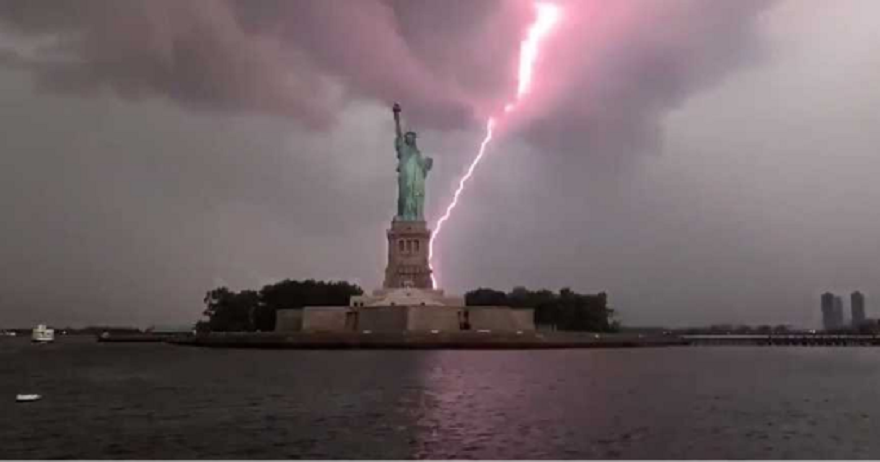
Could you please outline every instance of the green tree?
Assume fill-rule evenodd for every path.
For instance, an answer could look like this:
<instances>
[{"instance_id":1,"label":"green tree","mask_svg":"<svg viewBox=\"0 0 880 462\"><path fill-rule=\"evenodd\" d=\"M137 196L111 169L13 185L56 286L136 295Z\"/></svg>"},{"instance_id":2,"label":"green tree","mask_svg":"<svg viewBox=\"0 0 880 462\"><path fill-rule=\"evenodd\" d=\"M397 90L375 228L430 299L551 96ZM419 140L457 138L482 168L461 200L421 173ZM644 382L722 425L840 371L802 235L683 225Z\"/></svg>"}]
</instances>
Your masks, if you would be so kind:
<instances>
[{"instance_id":1,"label":"green tree","mask_svg":"<svg viewBox=\"0 0 880 462\"><path fill-rule=\"evenodd\" d=\"M285 280L277 283L266 285L258 292L251 290L235 292L225 287L216 288L208 292L204 299L206 308L203 314L209 319L199 323L197 328L200 332L209 331L274 331L276 313L278 309L300 309L306 306L348 306L351 296L363 294L361 287L345 282L328 282L311 280L303 281Z\"/></svg>"},{"instance_id":2,"label":"green tree","mask_svg":"<svg viewBox=\"0 0 880 462\"><path fill-rule=\"evenodd\" d=\"M508 304L507 296L504 292L486 288L479 288L465 294L465 304L469 306L507 306Z\"/></svg>"},{"instance_id":3,"label":"green tree","mask_svg":"<svg viewBox=\"0 0 880 462\"><path fill-rule=\"evenodd\" d=\"M280 309L301 309L307 306L347 306L351 297L364 294L359 286L342 281L338 282L334 281L330 282L310 280L303 281L289 280L289 279L264 286L259 293L260 304L256 314L257 329L265 331L274 330L276 312Z\"/></svg>"},{"instance_id":4,"label":"green tree","mask_svg":"<svg viewBox=\"0 0 880 462\"><path fill-rule=\"evenodd\" d=\"M255 331L255 312L259 304L259 296L255 291L247 290L240 292L234 292L225 287L221 287L208 292L204 298L206 308L203 314L208 317L208 328L212 331Z\"/></svg>"},{"instance_id":5,"label":"green tree","mask_svg":"<svg viewBox=\"0 0 880 462\"><path fill-rule=\"evenodd\" d=\"M565 287L557 294L545 289L532 291L524 287L517 287L507 294L493 289L481 288L466 294L466 303L470 306L491 306L506 305L515 308L533 308L535 312L535 322L539 325L552 326L560 330L606 332L618 330L620 324L613 320L613 310L608 307L606 293L591 295L579 294Z\"/></svg>"}]
</instances>

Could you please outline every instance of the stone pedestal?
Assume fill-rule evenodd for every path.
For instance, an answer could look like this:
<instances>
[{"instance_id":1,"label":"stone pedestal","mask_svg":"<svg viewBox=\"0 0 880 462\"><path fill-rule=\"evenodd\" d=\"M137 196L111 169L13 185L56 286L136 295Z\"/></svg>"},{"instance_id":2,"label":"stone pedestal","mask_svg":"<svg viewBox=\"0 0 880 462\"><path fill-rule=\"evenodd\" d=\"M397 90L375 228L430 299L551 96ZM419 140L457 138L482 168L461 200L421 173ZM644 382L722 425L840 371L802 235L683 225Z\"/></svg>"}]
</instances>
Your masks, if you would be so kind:
<instances>
[{"instance_id":1,"label":"stone pedestal","mask_svg":"<svg viewBox=\"0 0 880 462\"><path fill-rule=\"evenodd\" d=\"M388 262L385 273L384 288L404 288L408 287L426 289L432 288L431 272L428 259L428 254L431 232L424 221L403 221L393 220L391 228L387 231L388 243Z\"/></svg>"}]
</instances>

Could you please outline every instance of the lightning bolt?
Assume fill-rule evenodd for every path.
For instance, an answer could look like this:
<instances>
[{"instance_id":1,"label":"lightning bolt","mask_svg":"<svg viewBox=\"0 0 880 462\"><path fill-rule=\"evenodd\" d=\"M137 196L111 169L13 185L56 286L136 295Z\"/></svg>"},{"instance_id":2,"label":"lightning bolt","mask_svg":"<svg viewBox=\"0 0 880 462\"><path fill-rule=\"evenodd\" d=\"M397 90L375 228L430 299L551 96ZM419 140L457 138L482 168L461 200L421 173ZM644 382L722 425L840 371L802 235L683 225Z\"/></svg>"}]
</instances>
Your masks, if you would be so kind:
<instances>
[{"instance_id":1,"label":"lightning bolt","mask_svg":"<svg viewBox=\"0 0 880 462\"><path fill-rule=\"evenodd\" d=\"M561 9L556 5L548 3L535 3L536 19L529 28L525 39L521 42L517 92L513 102L504 105L504 115L513 112L521 101L530 91L536 62L538 58L541 43L549 34L561 19ZM436 240L455 208L464 189L484 155L493 137L493 130L496 124L496 117L489 117L486 123L485 134L476 156L471 162L465 173L459 181L452 200L445 210L444 214L438 220L429 243L429 250L428 254L429 266L432 270L432 288L438 286L433 264L434 246Z\"/></svg>"}]
</instances>

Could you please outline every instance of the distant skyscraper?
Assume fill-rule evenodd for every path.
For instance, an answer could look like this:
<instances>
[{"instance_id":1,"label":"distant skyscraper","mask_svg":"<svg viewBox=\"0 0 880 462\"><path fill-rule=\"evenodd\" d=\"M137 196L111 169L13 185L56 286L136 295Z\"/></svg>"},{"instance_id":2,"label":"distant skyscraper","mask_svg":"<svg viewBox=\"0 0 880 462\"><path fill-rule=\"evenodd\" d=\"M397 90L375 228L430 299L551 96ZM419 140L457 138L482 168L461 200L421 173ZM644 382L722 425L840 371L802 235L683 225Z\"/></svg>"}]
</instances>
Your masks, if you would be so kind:
<instances>
[{"instance_id":1,"label":"distant skyscraper","mask_svg":"<svg viewBox=\"0 0 880 462\"><path fill-rule=\"evenodd\" d=\"M835 321L836 318L834 304L835 306L835 295L829 292L827 292L821 295L821 306L823 325L824 330L832 330L836 328Z\"/></svg>"},{"instance_id":2,"label":"distant skyscraper","mask_svg":"<svg viewBox=\"0 0 880 462\"><path fill-rule=\"evenodd\" d=\"M858 291L856 291L851 294L851 303L852 325L855 328L859 327L865 323L865 319L864 296Z\"/></svg>"}]
</instances>

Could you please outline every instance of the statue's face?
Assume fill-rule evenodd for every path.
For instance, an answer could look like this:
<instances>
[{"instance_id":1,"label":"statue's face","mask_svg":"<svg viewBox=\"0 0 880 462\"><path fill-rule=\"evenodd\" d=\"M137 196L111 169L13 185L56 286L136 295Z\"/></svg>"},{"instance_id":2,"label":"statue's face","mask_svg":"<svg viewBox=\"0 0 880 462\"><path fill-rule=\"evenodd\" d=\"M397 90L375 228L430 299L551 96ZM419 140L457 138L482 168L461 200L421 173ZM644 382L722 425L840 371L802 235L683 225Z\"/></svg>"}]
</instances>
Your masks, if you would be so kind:
<instances>
[{"instance_id":1,"label":"statue's face","mask_svg":"<svg viewBox=\"0 0 880 462\"><path fill-rule=\"evenodd\" d=\"M412 145L414 146L416 142L416 134L411 132L405 135L405 141L408 145Z\"/></svg>"}]
</instances>

